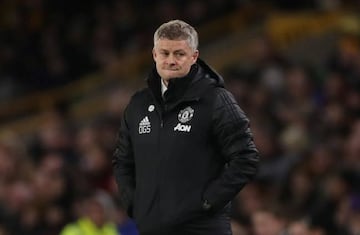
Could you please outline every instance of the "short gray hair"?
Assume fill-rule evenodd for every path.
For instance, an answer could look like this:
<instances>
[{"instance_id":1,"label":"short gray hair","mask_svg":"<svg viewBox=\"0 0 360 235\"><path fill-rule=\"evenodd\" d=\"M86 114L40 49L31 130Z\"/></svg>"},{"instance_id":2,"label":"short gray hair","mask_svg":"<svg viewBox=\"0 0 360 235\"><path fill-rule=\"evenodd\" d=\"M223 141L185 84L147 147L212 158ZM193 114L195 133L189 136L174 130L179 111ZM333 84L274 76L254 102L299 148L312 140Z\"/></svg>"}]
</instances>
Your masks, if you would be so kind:
<instances>
[{"instance_id":1,"label":"short gray hair","mask_svg":"<svg viewBox=\"0 0 360 235\"><path fill-rule=\"evenodd\" d=\"M155 31L154 36L154 47L159 39L180 40L187 40L188 44L194 51L197 50L198 46L198 34L194 28L192 26L185 22L181 20L172 20L163 24Z\"/></svg>"}]
</instances>

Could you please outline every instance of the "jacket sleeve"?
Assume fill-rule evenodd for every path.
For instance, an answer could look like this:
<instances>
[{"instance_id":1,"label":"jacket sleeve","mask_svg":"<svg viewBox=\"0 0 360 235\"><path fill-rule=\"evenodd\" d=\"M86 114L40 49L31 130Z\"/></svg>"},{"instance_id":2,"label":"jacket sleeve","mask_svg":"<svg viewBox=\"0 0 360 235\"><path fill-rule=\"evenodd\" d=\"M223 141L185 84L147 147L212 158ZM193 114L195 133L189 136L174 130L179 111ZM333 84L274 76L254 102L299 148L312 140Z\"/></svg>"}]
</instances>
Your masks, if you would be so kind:
<instances>
[{"instance_id":1,"label":"jacket sleeve","mask_svg":"<svg viewBox=\"0 0 360 235\"><path fill-rule=\"evenodd\" d=\"M117 135L116 145L112 161L115 178L118 186L119 196L121 206L125 209L130 217L132 217L133 200L135 185L135 168L132 143L129 132L129 129L127 121L127 114L128 110L125 109L123 117L121 121L121 125Z\"/></svg>"},{"instance_id":2,"label":"jacket sleeve","mask_svg":"<svg viewBox=\"0 0 360 235\"><path fill-rule=\"evenodd\" d=\"M231 93L221 87L216 93L212 121L212 138L219 153L226 164L223 171L211 182L205 190L203 195L203 199L208 201L214 210L220 210L233 199L236 195L256 174L259 161L259 155L253 140L252 134L250 130L248 119L235 100Z\"/></svg>"}]
</instances>

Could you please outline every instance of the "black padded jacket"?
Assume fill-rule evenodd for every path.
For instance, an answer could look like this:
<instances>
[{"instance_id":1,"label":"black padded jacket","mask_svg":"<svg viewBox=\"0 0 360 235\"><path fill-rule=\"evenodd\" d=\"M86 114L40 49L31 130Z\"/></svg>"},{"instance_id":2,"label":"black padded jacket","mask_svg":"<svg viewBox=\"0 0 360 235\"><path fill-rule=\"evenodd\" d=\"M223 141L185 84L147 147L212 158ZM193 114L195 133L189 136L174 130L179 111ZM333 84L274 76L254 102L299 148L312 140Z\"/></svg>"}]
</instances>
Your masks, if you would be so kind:
<instances>
[{"instance_id":1,"label":"black padded jacket","mask_svg":"<svg viewBox=\"0 0 360 235\"><path fill-rule=\"evenodd\" d=\"M147 79L148 87L136 93L132 98L124 112L124 117L118 135L116 148L113 157L113 166L122 205L135 220L141 232L155 231L183 224L189 221L221 211L254 176L260 159L249 126L249 120L239 106L230 92L224 88L224 80L202 60L198 59L197 63L193 65L188 76L171 80L163 99L161 95L160 78L154 68Z\"/></svg>"}]
</instances>

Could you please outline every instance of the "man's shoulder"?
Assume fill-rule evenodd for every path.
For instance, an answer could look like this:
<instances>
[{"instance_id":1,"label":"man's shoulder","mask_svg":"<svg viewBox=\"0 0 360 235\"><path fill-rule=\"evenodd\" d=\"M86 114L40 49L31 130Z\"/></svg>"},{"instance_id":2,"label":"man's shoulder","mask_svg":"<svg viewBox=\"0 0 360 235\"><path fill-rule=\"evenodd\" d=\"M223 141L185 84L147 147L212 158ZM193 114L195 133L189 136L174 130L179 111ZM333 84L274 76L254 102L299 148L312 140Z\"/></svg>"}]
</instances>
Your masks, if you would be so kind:
<instances>
[{"instance_id":1,"label":"man's shoulder","mask_svg":"<svg viewBox=\"0 0 360 235\"><path fill-rule=\"evenodd\" d=\"M210 92L207 92L207 96L211 101L212 104L215 109L223 107L230 105L238 105L238 103L233 93L228 90L227 88L217 86L212 88Z\"/></svg>"},{"instance_id":2,"label":"man's shoulder","mask_svg":"<svg viewBox=\"0 0 360 235\"><path fill-rule=\"evenodd\" d=\"M212 84L208 86L208 88L204 94L204 95L208 97L212 100L215 100L220 98L221 97L228 96L232 96L231 92L227 89L225 87L219 86Z\"/></svg>"},{"instance_id":3,"label":"man's shoulder","mask_svg":"<svg viewBox=\"0 0 360 235\"><path fill-rule=\"evenodd\" d=\"M143 88L139 90L134 93L131 98L131 102L130 103L136 102L135 103L143 101L149 99L150 93L150 92L149 88Z\"/></svg>"},{"instance_id":4,"label":"man's shoulder","mask_svg":"<svg viewBox=\"0 0 360 235\"><path fill-rule=\"evenodd\" d=\"M128 115L136 113L138 113L141 108L149 105L149 101L153 99L150 90L147 88L142 88L134 93L131 98L126 108Z\"/></svg>"}]
</instances>

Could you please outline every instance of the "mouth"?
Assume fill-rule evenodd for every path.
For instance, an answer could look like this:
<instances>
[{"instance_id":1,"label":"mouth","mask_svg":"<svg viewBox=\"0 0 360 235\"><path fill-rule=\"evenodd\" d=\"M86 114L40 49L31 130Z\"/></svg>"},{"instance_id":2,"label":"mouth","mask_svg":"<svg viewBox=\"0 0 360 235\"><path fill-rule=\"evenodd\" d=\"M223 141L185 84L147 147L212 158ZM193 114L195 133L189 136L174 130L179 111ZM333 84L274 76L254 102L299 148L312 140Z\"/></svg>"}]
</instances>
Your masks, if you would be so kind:
<instances>
[{"instance_id":1,"label":"mouth","mask_svg":"<svg viewBox=\"0 0 360 235\"><path fill-rule=\"evenodd\" d=\"M164 70L173 71L177 71L181 69L177 67L176 67L165 67Z\"/></svg>"}]
</instances>

